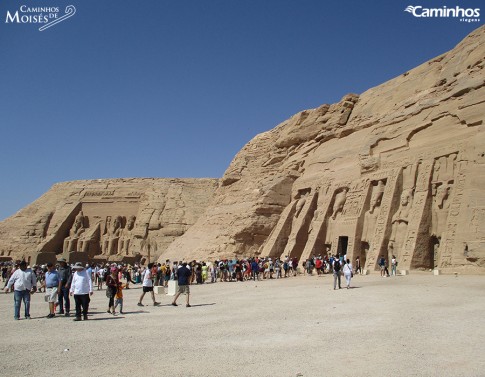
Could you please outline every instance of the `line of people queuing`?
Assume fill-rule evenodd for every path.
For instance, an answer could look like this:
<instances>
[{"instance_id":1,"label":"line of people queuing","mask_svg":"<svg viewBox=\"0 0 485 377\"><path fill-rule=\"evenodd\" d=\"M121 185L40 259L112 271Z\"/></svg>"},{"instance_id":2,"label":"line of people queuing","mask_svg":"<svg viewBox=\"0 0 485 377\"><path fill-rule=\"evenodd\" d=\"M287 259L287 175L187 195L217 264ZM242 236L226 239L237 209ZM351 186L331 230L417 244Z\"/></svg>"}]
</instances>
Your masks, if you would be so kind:
<instances>
[{"instance_id":1,"label":"line of people queuing","mask_svg":"<svg viewBox=\"0 0 485 377\"><path fill-rule=\"evenodd\" d=\"M76 308L75 321L87 320L90 297L93 293L93 286L97 286L97 290L102 290L105 285L108 302L108 313L115 315L119 306L119 313L123 315L123 289L130 289L130 284L142 284L142 293L138 301L138 306L144 306L142 302L147 292L150 294L154 306L160 305L155 299L153 286L167 287L169 280L178 280L181 287L178 293L185 293L187 297L187 306L189 306L189 294L188 285L195 284L252 280L277 279L295 276L299 273L299 259L287 257L283 258L259 257L240 259L225 259L208 262L203 261L181 262L150 263L145 267L137 264L133 266L119 265L114 263L83 265L79 262L70 267L64 258L57 260L57 265L50 263L29 269L25 260L16 265L4 263L1 269L6 292L14 287L14 319L20 319L20 305L24 302L25 318L30 319L30 295L43 289L46 301L49 305L49 313L46 318L53 318L57 315L70 316L70 296L74 296ZM304 260L303 267L303 275L313 275L314 270L318 275L333 274L334 289L341 288L341 274L345 277L348 289L354 273L363 274L359 257L355 261L355 269L345 255L338 255L316 256ZM390 276L385 258L381 256L378 263L382 276ZM391 274L396 276L397 262L395 256L391 258Z\"/></svg>"}]
</instances>

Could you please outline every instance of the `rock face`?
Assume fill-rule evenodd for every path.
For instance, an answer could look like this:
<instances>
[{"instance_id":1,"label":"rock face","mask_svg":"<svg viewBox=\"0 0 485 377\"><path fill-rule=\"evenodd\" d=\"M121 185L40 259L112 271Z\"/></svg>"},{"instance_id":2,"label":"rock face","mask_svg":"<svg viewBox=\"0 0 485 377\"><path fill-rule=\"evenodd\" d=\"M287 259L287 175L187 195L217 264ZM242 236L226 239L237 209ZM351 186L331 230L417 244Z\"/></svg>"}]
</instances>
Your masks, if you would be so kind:
<instances>
[{"instance_id":1,"label":"rock face","mask_svg":"<svg viewBox=\"0 0 485 377\"><path fill-rule=\"evenodd\" d=\"M485 267L485 131L483 123L485 104L485 28L481 27L462 41L455 49L360 95L348 94L339 103L301 112L271 130L255 137L238 153L225 173L211 205L203 216L181 237L175 240L163 254L162 258L208 258L257 255L268 256L293 256L303 259L315 254L342 253L352 260L359 256L365 267L371 270L377 268L378 257L396 255L400 269L461 268L475 271Z\"/></svg>"},{"instance_id":2,"label":"rock face","mask_svg":"<svg viewBox=\"0 0 485 377\"><path fill-rule=\"evenodd\" d=\"M485 104L485 27L481 27L462 41L455 49L360 95L349 94L338 103L303 111L269 131L256 136L237 154L221 180L122 179L64 183L55 186L36 202L0 224L0 250L4 257L33 257L37 260L63 252L72 261L78 259L130 261L151 256L176 260L260 255L265 256L290 256L302 259L329 252L345 254L352 260L359 256L366 269L375 270L380 256L396 255L400 269L425 269L434 268L470 271L485 271L485 127L483 123Z\"/></svg>"},{"instance_id":3,"label":"rock face","mask_svg":"<svg viewBox=\"0 0 485 377\"><path fill-rule=\"evenodd\" d=\"M131 262L147 258L149 253L151 261L156 260L172 241L182 235L205 211L218 184L217 179L110 179L108 180L78 181L57 184L39 199L10 218L0 223L0 253L3 258L27 259L32 263L40 263L54 259L61 254L71 262L93 260L104 261L109 260Z\"/></svg>"}]
</instances>

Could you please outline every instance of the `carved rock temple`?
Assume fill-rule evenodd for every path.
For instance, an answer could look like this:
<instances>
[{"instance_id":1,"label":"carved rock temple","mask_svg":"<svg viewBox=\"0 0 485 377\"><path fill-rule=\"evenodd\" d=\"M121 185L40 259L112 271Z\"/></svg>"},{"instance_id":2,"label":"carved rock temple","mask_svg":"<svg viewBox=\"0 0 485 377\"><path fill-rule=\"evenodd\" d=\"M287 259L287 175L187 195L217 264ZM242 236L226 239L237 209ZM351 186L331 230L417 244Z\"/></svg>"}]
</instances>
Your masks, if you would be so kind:
<instances>
[{"instance_id":1,"label":"carved rock temple","mask_svg":"<svg viewBox=\"0 0 485 377\"><path fill-rule=\"evenodd\" d=\"M63 256L70 262L111 261L130 263L156 259L174 239L182 235L204 212L218 184L217 179L148 179L134 178L67 182L57 184L39 199L10 218L0 223L0 253L3 260L24 258L32 263L44 263Z\"/></svg>"},{"instance_id":2,"label":"carved rock temple","mask_svg":"<svg viewBox=\"0 0 485 377\"><path fill-rule=\"evenodd\" d=\"M485 27L481 27L468 36L452 50L359 95L350 93L337 103L300 112L269 131L256 136L237 154L221 179L165 180L108 180L70 182L56 185L41 198L12 217L0 223L0 252L4 258L32 257L39 261L43 256L63 254L74 259L133 261L138 258L205 259L239 256L290 256L304 259L314 255L342 253L352 260L359 256L367 270L375 270L380 256L396 256L400 269L440 269L452 271L485 272L485 74Z\"/></svg>"}]
</instances>

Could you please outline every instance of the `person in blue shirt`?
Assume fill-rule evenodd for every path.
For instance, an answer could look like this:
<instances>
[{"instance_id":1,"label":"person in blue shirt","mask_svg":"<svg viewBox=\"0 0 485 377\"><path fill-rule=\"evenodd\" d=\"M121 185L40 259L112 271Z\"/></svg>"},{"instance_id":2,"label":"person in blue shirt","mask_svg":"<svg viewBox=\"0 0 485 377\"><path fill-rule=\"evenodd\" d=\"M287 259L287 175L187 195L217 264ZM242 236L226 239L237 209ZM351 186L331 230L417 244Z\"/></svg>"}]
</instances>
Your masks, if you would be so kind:
<instances>
[{"instance_id":1,"label":"person in blue shirt","mask_svg":"<svg viewBox=\"0 0 485 377\"><path fill-rule=\"evenodd\" d=\"M45 275L45 279L44 284L46 301L49 303L49 313L46 318L51 318L55 317L55 305L58 300L58 293L61 289L61 282L58 271L55 270L53 263L47 263L47 271Z\"/></svg>"},{"instance_id":2,"label":"person in blue shirt","mask_svg":"<svg viewBox=\"0 0 485 377\"><path fill-rule=\"evenodd\" d=\"M177 272L178 280L178 291L172 303L173 306L177 306L176 302L178 298L182 293L186 294L186 306L191 307L189 302L190 290L189 288L191 276L192 275L191 270L187 267L187 263L183 262L181 267L179 267Z\"/></svg>"}]
</instances>

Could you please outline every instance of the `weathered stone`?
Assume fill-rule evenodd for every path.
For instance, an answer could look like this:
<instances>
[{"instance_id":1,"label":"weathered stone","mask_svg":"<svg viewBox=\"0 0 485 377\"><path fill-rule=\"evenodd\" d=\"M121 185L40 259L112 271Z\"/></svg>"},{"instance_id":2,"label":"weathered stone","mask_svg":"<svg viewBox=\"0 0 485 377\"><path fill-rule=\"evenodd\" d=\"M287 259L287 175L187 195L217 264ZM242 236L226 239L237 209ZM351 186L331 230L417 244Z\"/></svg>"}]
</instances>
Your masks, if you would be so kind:
<instances>
[{"instance_id":1,"label":"weathered stone","mask_svg":"<svg viewBox=\"0 0 485 377\"><path fill-rule=\"evenodd\" d=\"M136 261L146 260L150 249L150 259L155 261L171 242L186 231L206 209L218 184L217 179L111 179L109 180L77 181L57 184L48 192L39 199L10 218L0 223L0 251L2 255L17 259L25 258L34 263L53 261L62 254L69 262L112 261L132 263Z\"/></svg>"},{"instance_id":2,"label":"weathered stone","mask_svg":"<svg viewBox=\"0 0 485 377\"><path fill-rule=\"evenodd\" d=\"M483 71L485 48L485 27L480 27L452 50L360 95L348 94L338 103L303 111L272 129L256 136L239 151L220 180L103 180L59 184L33 204L0 224L0 257L24 257L33 252L65 253L69 256L86 257L92 260L147 260L148 254L161 260L204 259L259 255L276 257L288 255L300 258L339 252L354 260L358 255L365 271L374 271L381 256L389 260L395 254L402 274L413 269L451 271L485 271L485 133L483 105L485 101L485 81Z\"/></svg>"},{"instance_id":3,"label":"weathered stone","mask_svg":"<svg viewBox=\"0 0 485 377\"><path fill-rule=\"evenodd\" d=\"M223 183L216 192L214 204L186 233L167 248L162 258L210 258L258 255L308 257L312 255L341 252L351 259L359 256L366 270L375 270L381 254L389 260L394 252L402 270L440 268L443 272L452 267L481 272L485 264L485 231L483 225L485 202L485 137L483 105L485 101L485 83L482 64L485 51L485 27L480 27L451 51L362 94L345 96L339 103L301 112L269 131L256 136L235 157L222 179Z\"/></svg>"}]
</instances>

